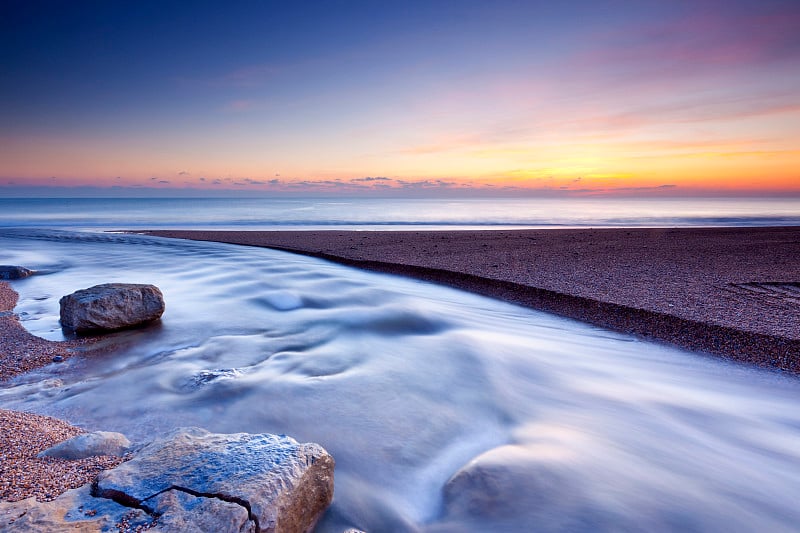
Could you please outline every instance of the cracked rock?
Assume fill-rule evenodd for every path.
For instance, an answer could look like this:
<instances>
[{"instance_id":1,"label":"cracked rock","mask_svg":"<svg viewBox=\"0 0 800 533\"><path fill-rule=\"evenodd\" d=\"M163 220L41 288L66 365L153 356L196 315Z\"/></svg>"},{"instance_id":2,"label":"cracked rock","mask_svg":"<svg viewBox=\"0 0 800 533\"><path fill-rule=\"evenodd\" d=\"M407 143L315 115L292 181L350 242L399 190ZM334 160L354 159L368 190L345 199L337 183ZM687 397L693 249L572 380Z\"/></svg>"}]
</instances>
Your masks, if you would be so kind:
<instances>
[{"instance_id":1,"label":"cracked rock","mask_svg":"<svg viewBox=\"0 0 800 533\"><path fill-rule=\"evenodd\" d=\"M147 527L153 522L153 517L138 509L132 509L107 499L92 498L90 484L79 488L69 490L51 502L37 502L34 497L16 502L0 502L0 532L49 533L64 531L84 532L117 531L115 525L125 521L132 529L138 526Z\"/></svg>"},{"instance_id":2,"label":"cracked rock","mask_svg":"<svg viewBox=\"0 0 800 533\"><path fill-rule=\"evenodd\" d=\"M183 531L210 532L215 531L245 533L252 533L256 531L254 521L250 520L247 509L241 505L214 498L199 497L177 490L168 490L147 501L147 505L152 505L156 514L160 516L155 527L152 531L165 533Z\"/></svg>"},{"instance_id":3,"label":"cracked rock","mask_svg":"<svg viewBox=\"0 0 800 533\"><path fill-rule=\"evenodd\" d=\"M12 503L0 502L0 532L32 532L77 531L84 532L148 530L166 532L189 531L224 533L310 532L332 500L334 460L322 447L316 444L300 444L290 437L270 434L213 434L197 427L178 430L137 450L131 460L99 475L93 486L89 485L68 491L51 502L37 502L34 498Z\"/></svg>"},{"instance_id":4,"label":"cracked rock","mask_svg":"<svg viewBox=\"0 0 800 533\"><path fill-rule=\"evenodd\" d=\"M96 495L133 507L138 507L154 514L163 513L162 520L173 514L186 513L184 502L193 505L212 505L212 502L196 502L183 496L158 497L169 492L181 492L199 499L213 499L244 508L255 532L310 531L330 503L333 495L334 459L318 444L300 444L290 437L270 434L213 434L198 428L182 428L142 448L133 459L99 475L96 484ZM247 531L226 511L226 524L215 524L209 531Z\"/></svg>"}]
</instances>

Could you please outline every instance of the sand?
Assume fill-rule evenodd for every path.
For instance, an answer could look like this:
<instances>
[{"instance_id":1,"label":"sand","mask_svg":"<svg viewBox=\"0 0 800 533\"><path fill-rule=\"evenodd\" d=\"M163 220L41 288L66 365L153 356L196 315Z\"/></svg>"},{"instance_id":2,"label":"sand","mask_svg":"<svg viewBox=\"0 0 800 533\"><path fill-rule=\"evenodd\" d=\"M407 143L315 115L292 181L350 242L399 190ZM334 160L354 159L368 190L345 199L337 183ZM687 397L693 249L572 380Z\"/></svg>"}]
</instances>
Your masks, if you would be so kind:
<instances>
[{"instance_id":1,"label":"sand","mask_svg":"<svg viewBox=\"0 0 800 533\"><path fill-rule=\"evenodd\" d=\"M560 229L537 230L433 231L148 231L150 235L268 247L319 257L357 267L414 277L453 286L649 339L757 365L800 374L800 227L772 227L766 228Z\"/></svg>"}]
</instances>

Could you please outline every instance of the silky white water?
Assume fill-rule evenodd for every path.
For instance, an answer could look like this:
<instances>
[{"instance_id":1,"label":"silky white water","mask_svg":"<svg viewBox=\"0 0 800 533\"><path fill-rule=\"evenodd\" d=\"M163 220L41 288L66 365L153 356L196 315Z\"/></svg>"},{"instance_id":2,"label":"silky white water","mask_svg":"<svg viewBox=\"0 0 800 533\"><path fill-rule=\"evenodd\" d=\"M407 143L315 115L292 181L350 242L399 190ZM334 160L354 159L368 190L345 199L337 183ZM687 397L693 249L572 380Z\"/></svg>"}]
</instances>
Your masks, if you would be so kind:
<instances>
[{"instance_id":1,"label":"silky white water","mask_svg":"<svg viewBox=\"0 0 800 533\"><path fill-rule=\"evenodd\" d=\"M336 459L335 501L318 530L336 532L352 526L368 531L793 531L800 520L800 379L684 352L493 300L413 280L359 271L314 259L271 250L128 235L28 229L0 230L0 264L19 264L44 272L11 284L21 295L16 311L30 332L59 340L58 298L74 290L113 281L152 283L161 287L168 307L159 325L109 336L116 348L90 357L76 357L16 379L0 388L0 406L61 417L86 428L120 431L139 443L173 427L195 425L217 432L274 432L322 444Z\"/></svg>"}]
</instances>

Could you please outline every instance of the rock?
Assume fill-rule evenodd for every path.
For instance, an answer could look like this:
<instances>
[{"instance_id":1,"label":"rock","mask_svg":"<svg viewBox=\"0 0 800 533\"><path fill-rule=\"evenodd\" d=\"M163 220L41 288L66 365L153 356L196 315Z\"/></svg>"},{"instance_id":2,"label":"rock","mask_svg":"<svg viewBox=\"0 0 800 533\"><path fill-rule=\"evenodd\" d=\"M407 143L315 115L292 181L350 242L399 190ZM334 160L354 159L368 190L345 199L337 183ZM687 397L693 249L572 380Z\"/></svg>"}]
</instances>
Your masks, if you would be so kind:
<instances>
[{"instance_id":1,"label":"rock","mask_svg":"<svg viewBox=\"0 0 800 533\"><path fill-rule=\"evenodd\" d=\"M178 490L169 490L149 500L154 506L155 513L159 516L156 527L152 530L166 533L179 531L256 533L255 524L249 517L248 510L242 505L225 501L212 497L197 497Z\"/></svg>"},{"instance_id":2,"label":"rock","mask_svg":"<svg viewBox=\"0 0 800 533\"><path fill-rule=\"evenodd\" d=\"M0 265L0 280L9 280L20 279L25 278L34 274L34 271L20 266Z\"/></svg>"},{"instance_id":3,"label":"rock","mask_svg":"<svg viewBox=\"0 0 800 533\"><path fill-rule=\"evenodd\" d=\"M544 531L591 531L581 524L591 512L585 506L586 499L583 487L574 483L575 477L571 476L567 466L549 456L541 456L537 450L515 445L504 445L483 453L459 469L445 485L443 490L445 515L457 523L466 520L477 523L483 520L505 531L528 531L531 524L536 524ZM600 524L602 519L592 515L595 524Z\"/></svg>"},{"instance_id":4,"label":"rock","mask_svg":"<svg viewBox=\"0 0 800 533\"><path fill-rule=\"evenodd\" d=\"M318 444L300 444L290 437L267 434L213 434L198 428L184 428L143 447L133 459L99 475L96 484L96 495L153 513L163 513L161 520L167 516L182 516L194 507L213 505L220 507L222 502L238 505L247 511L249 525L242 526L228 505L222 515L223 523L209 523L197 530L216 531L246 531L248 526L259 532L290 531L311 531L333 497L334 459ZM163 496L168 492L183 492L186 496L178 494Z\"/></svg>"},{"instance_id":5,"label":"rock","mask_svg":"<svg viewBox=\"0 0 800 533\"><path fill-rule=\"evenodd\" d=\"M134 326L156 320L163 314L165 307L162 292L154 285L110 283L100 285L77 291L60 299L61 323L63 327L80 333L101 330L115 330Z\"/></svg>"},{"instance_id":6,"label":"rock","mask_svg":"<svg viewBox=\"0 0 800 533\"><path fill-rule=\"evenodd\" d=\"M70 460L75 460L95 456L104 455L123 456L131 447L130 441L121 433L98 431L91 433L79 434L39 453L36 457L52 457Z\"/></svg>"},{"instance_id":7,"label":"rock","mask_svg":"<svg viewBox=\"0 0 800 533\"><path fill-rule=\"evenodd\" d=\"M60 355L57 355L52 358L53 363L54 362L57 363L62 362L64 361L64 357Z\"/></svg>"},{"instance_id":8,"label":"rock","mask_svg":"<svg viewBox=\"0 0 800 533\"><path fill-rule=\"evenodd\" d=\"M27 532L76 531L83 532L118 531L211 531L218 533L310 532L330 502L333 494L333 459L318 444L299 444L291 437L266 434L213 434L201 429L190 428L178 430L136 451L133 459L99 475L95 483L68 491L51 502L38 502L33 498L14 503L0 502L0 532Z\"/></svg>"},{"instance_id":9,"label":"rock","mask_svg":"<svg viewBox=\"0 0 800 533\"><path fill-rule=\"evenodd\" d=\"M91 486L87 484L79 488L69 490L51 502L37 502L34 497L16 502L0 502L0 532L48 533L64 531L87 532L113 531L124 530L114 526L126 522L129 527L126 531L134 530L136 526L148 527L155 519L142 510L129 508L107 499L94 498L91 494Z\"/></svg>"}]
</instances>

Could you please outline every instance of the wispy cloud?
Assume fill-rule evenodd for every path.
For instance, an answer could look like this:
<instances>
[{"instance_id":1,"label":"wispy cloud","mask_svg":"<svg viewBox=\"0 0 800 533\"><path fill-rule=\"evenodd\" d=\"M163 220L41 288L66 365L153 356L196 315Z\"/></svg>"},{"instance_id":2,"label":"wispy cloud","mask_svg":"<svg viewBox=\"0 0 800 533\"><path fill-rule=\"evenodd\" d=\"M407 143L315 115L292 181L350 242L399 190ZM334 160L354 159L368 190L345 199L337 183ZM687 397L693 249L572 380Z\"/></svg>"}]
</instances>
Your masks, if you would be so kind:
<instances>
[{"instance_id":1,"label":"wispy cloud","mask_svg":"<svg viewBox=\"0 0 800 533\"><path fill-rule=\"evenodd\" d=\"M387 181L392 181L391 178L385 177L364 177L362 178L353 178L349 180L352 182L366 182Z\"/></svg>"},{"instance_id":2,"label":"wispy cloud","mask_svg":"<svg viewBox=\"0 0 800 533\"><path fill-rule=\"evenodd\" d=\"M259 108L259 104L253 100L247 99L236 99L238 100L233 100L225 104L222 108L226 111L235 112L240 112L251 111Z\"/></svg>"},{"instance_id":3,"label":"wispy cloud","mask_svg":"<svg viewBox=\"0 0 800 533\"><path fill-rule=\"evenodd\" d=\"M264 64L254 64L241 66L205 80L206 85L239 88L254 88L262 86L276 78L281 70L276 65Z\"/></svg>"},{"instance_id":4,"label":"wispy cloud","mask_svg":"<svg viewBox=\"0 0 800 533\"><path fill-rule=\"evenodd\" d=\"M395 180L401 188L408 189L433 189L452 188L463 187L465 184L453 181L449 181L438 179L432 180L427 179L423 180L414 181L406 180Z\"/></svg>"},{"instance_id":5,"label":"wispy cloud","mask_svg":"<svg viewBox=\"0 0 800 533\"><path fill-rule=\"evenodd\" d=\"M683 16L672 18L649 24L636 23L627 27L615 27L613 32L597 33L590 37L591 45L574 57L575 66L595 72L610 70L614 72L623 71L654 74L660 72L660 78L679 74L697 74L699 69L739 68L796 58L800 48L800 38L797 29L800 25L800 11L796 7L786 6L757 13L743 13L717 5L712 8L699 6Z\"/></svg>"}]
</instances>

